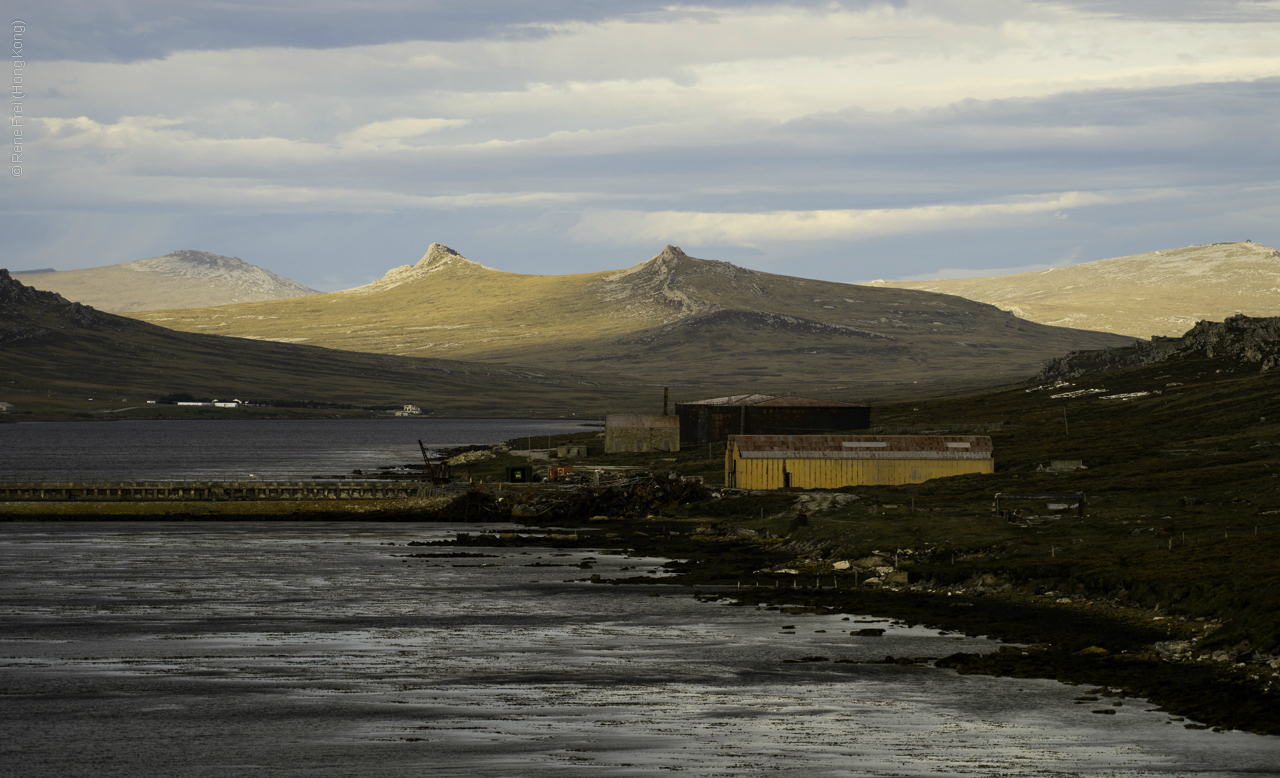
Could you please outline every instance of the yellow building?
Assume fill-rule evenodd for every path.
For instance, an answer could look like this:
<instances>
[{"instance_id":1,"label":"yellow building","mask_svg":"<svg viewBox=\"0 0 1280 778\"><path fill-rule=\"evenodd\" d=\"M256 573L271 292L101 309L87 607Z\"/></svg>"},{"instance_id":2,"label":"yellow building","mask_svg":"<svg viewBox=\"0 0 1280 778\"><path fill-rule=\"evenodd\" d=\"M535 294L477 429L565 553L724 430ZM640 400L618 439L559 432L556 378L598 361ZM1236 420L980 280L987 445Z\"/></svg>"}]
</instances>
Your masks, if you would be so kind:
<instances>
[{"instance_id":1,"label":"yellow building","mask_svg":"<svg viewBox=\"0 0 1280 778\"><path fill-rule=\"evenodd\" d=\"M725 486L732 488L762 490L784 488L824 489L863 485L895 485L922 482L933 478L974 473L993 473L992 440L986 436L809 435L746 435L729 437L725 466Z\"/></svg>"}]
</instances>

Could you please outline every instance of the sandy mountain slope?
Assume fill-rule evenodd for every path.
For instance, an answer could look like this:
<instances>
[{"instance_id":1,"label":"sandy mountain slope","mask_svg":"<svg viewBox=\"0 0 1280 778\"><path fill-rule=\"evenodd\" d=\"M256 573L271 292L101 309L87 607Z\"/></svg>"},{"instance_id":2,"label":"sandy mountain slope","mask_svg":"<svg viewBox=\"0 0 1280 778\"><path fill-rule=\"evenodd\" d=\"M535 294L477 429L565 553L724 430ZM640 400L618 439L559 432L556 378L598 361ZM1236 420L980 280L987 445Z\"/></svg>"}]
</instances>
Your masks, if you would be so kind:
<instances>
[{"instance_id":1,"label":"sandy mountain slope","mask_svg":"<svg viewBox=\"0 0 1280 778\"><path fill-rule=\"evenodd\" d=\"M67 299L89 305L103 311L124 312L216 306L234 303L292 298L320 294L315 290L239 259L193 250L180 250L164 256L96 268L54 272L15 273L16 278L37 289L59 293Z\"/></svg>"},{"instance_id":2,"label":"sandy mountain slope","mask_svg":"<svg viewBox=\"0 0 1280 778\"><path fill-rule=\"evenodd\" d=\"M202 396L228 396L258 400L310 400L368 405L416 404L442 415L545 415L572 411L598 414L619 408L653 410L661 405L662 388L642 382L597 375L583 376L454 361L335 350L303 345L262 342L175 331L99 310L24 285L0 268L0 368L6 400L20 403L25 398L74 395L154 398L177 391Z\"/></svg>"},{"instance_id":3,"label":"sandy mountain slope","mask_svg":"<svg viewBox=\"0 0 1280 778\"><path fill-rule=\"evenodd\" d=\"M1034 272L983 278L905 282L875 282L875 286L946 293L992 304L1025 319L1049 325L1081 328L1149 338L1153 335L1179 336L1200 320L1221 321L1238 313L1262 317L1280 315L1280 251L1248 242L1217 244L1151 252Z\"/></svg>"},{"instance_id":4,"label":"sandy mountain slope","mask_svg":"<svg viewBox=\"0 0 1280 778\"><path fill-rule=\"evenodd\" d=\"M391 269L380 281L351 290L299 299L204 309L141 313L138 318L175 329L308 344L359 351L526 365L578 372L604 371L674 382L765 382L774 386L827 386L880 381L956 381L1018 379L1035 374L1043 361L1071 350L1128 344L1127 337L1041 326L986 305L950 296L801 279L743 269L727 263L692 258L670 245L654 258L626 270L559 276L519 275L487 268L435 243L418 264Z\"/></svg>"}]
</instances>

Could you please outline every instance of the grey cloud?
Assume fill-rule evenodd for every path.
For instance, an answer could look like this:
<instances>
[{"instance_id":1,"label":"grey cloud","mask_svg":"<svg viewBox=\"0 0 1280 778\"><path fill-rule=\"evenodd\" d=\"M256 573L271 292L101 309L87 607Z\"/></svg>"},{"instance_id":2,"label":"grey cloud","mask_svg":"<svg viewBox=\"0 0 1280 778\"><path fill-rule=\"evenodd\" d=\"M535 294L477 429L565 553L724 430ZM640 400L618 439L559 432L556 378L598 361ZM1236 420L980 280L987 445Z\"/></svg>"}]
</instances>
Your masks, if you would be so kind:
<instances>
[{"instance_id":1,"label":"grey cloud","mask_svg":"<svg viewBox=\"0 0 1280 778\"><path fill-rule=\"evenodd\" d=\"M21 219L12 223L13 250L36 266L66 266L70 255L47 235L83 235L84 252L106 244L115 253L77 260L82 267L163 254L179 245L241 256L318 288L334 288L325 278L339 273L350 286L415 258L436 239L485 264L517 272L552 273L587 271L635 264L662 248L643 241L613 245L576 244L569 233L584 209L755 213L784 210L872 209L1000 202L1022 195L1075 191L1170 190L1169 196L1091 206L977 227L839 241L735 246L680 240L689 253L777 272L849 281L910 276L952 267L1019 267L1072 255L1083 261L1197 243L1247 239L1280 246L1280 137L1280 78L1139 90L1100 90L1024 99L961 102L938 109L878 113L850 109L781 123L762 121L711 124L704 132L594 148L592 138L569 144L519 144L500 149L449 145L379 156L334 154L322 158L185 158L162 149L64 159L69 168L22 179L22 209L43 214L40 231ZM578 200L475 207L462 204L362 206L356 199L272 210L258 202L212 208L198 200L139 206L104 197L97 181L116 187L114 176L132 176L132 187L170 179L244 179L246 191L257 183L422 196L511 192L587 193ZM85 227L84 213L114 212L111 227ZM146 227L160 219L170 226L150 233Z\"/></svg>"},{"instance_id":2,"label":"grey cloud","mask_svg":"<svg viewBox=\"0 0 1280 778\"><path fill-rule=\"evenodd\" d=\"M537 192L590 193L578 206L532 203L526 210L588 207L598 197L595 207L658 210L745 211L892 208L951 202L989 202L1007 195L1102 189L1182 188L1236 182L1243 186L1280 181L1280 142L1273 130L1280 122L1280 79L1142 90L1110 90L1022 100L968 101L942 109L875 114L857 110L809 117L780 125L761 121L711 127L698 136L595 148L589 138L574 144L512 146L497 152L488 147L446 145L376 156L330 153L318 159L239 157L210 154L192 160L156 149L111 156L111 164L132 175L219 178L287 182L290 186L385 191L417 196L438 196L484 192Z\"/></svg>"},{"instance_id":3,"label":"grey cloud","mask_svg":"<svg viewBox=\"0 0 1280 778\"><path fill-rule=\"evenodd\" d=\"M547 35L539 25L570 22L595 22L628 17L655 22L683 16L694 12L671 8L662 0L504 0L371 0L362 3L351 0L274 0L270 2L219 2L212 0L178 3L167 0L120 0L108 4L92 0L45 0L28 12L30 57L34 59L67 59L79 61L130 61L159 58L181 50L213 50L263 46L309 48L329 48L411 41L455 41L482 38L527 38ZM777 5L823 8L833 6L829 0L785 0L776 4L735 0L699 0L696 8L718 10L741 7ZM838 0L841 6L905 5L906 0Z\"/></svg>"},{"instance_id":4,"label":"grey cloud","mask_svg":"<svg viewBox=\"0 0 1280 778\"><path fill-rule=\"evenodd\" d=\"M1043 4L1065 6L1088 12L1126 19L1227 23L1247 23L1280 19L1280 9L1263 7L1250 0L1033 0Z\"/></svg>"}]
</instances>

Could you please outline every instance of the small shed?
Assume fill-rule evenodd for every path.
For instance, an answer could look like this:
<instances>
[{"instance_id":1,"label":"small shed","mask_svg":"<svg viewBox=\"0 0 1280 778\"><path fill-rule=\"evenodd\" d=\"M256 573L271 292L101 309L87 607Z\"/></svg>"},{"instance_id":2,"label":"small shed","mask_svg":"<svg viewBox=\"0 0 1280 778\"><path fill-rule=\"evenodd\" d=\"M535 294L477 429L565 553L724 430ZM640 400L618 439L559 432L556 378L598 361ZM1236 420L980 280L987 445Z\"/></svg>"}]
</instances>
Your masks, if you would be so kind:
<instances>
[{"instance_id":1,"label":"small shed","mask_svg":"<svg viewBox=\"0 0 1280 778\"><path fill-rule=\"evenodd\" d=\"M994 465L991 439L985 436L805 435L734 435L729 438L725 464L725 485L730 488L751 489L804 488L816 489L866 485L895 485L924 482L933 478L974 473L993 473Z\"/></svg>"},{"instance_id":2,"label":"small shed","mask_svg":"<svg viewBox=\"0 0 1280 778\"><path fill-rule=\"evenodd\" d=\"M680 420L681 441L687 443L707 443L727 440L730 435L789 435L845 432L870 428L870 407L845 402L796 396L776 396L760 394L742 394L676 404L676 413Z\"/></svg>"},{"instance_id":3,"label":"small shed","mask_svg":"<svg viewBox=\"0 0 1280 778\"><path fill-rule=\"evenodd\" d=\"M606 416L605 445L606 453L663 451L674 452L680 450L680 424L678 416L665 415L611 414Z\"/></svg>"},{"instance_id":4,"label":"small shed","mask_svg":"<svg viewBox=\"0 0 1280 778\"><path fill-rule=\"evenodd\" d=\"M0 401L0 413L5 413L14 411L15 406L13 404L6 402Z\"/></svg>"}]
</instances>

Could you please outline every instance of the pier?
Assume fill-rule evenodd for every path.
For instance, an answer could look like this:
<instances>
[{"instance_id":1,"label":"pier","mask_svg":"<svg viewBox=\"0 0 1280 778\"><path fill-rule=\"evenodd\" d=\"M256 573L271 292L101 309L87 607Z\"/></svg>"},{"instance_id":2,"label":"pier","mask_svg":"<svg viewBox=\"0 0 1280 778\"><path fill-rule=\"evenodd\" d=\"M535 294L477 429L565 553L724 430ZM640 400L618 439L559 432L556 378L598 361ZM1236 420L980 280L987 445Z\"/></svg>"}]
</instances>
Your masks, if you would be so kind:
<instances>
[{"instance_id":1,"label":"pier","mask_svg":"<svg viewBox=\"0 0 1280 778\"><path fill-rule=\"evenodd\" d=\"M443 496L450 493L445 487L416 481L345 480L289 481L255 481L246 481L51 482L0 483L0 502L50 501L54 502L91 501L149 502L178 501L293 501L334 500L386 500L409 499Z\"/></svg>"}]
</instances>

